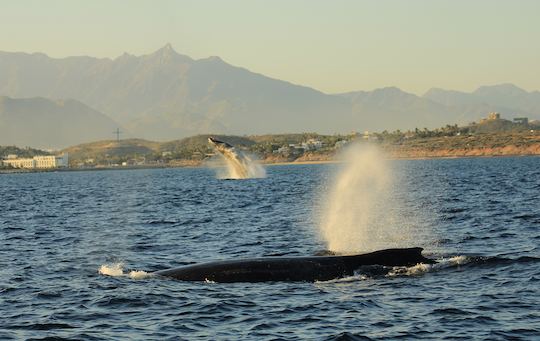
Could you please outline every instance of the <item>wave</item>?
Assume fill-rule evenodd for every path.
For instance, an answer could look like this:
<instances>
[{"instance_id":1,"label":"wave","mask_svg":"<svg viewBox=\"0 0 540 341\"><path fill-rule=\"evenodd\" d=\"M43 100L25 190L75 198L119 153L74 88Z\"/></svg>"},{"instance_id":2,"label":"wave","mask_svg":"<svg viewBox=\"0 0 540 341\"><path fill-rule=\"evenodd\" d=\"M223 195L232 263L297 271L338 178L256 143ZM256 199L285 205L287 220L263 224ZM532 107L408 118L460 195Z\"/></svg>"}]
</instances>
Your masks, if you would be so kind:
<instances>
[{"instance_id":1,"label":"wave","mask_svg":"<svg viewBox=\"0 0 540 341\"><path fill-rule=\"evenodd\" d=\"M409 267L392 267L386 275L387 277L404 276L415 276L423 274L427 272L440 270L443 269L463 265L469 263L472 259L472 258L462 255L444 259L444 258L437 260L437 263L433 264L428 264L420 263L416 265Z\"/></svg>"},{"instance_id":2,"label":"wave","mask_svg":"<svg viewBox=\"0 0 540 341\"><path fill-rule=\"evenodd\" d=\"M36 323L20 325L7 325L6 328L7 329L38 330L47 331L47 330L62 329L73 329L78 327L65 323L59 323L49 322L47 323Z\"/></svg>"},{"instance_id":3,"label":"wave","mask_svg":"<svg viewBox=\"0 0 540 341\"><path fill-rule=\"evenodd\" d=\"M468 268L487 266L502 266L519 263L533 263L540 262L540 258L529 256L523 256L516 258L508 258L497 256L492 257L459 255L453 257L437 259L437 264L428 264L420 263L410 267L402 266L390 267L378 265L363 266L356 270L354 275L327 281L317 281L317 283L343 283L373 279L409 276L420 276L430 272L442 271L446 269L467 267Z\"/></svg>"},{"instance_id":4,"label":"wave","mask_svg":"<svg viewBox=\"0 0 540 341\"><path fill-rule=\"evenodd\" d=\"M326 340L333 341L369 341L374 340L364 335L350 333L348 332L344 332L337 335L328 337Z\"/></svg>"},{"instance_id":5,"label":"wave","mask_svg":"<svg viewBox=\"0 0 540 341\"><path fill-rule=\"evenodd\" d=\"M449 268L462 267L472 268L482 266L500 266L521 263L540 262L540 258L529 256L523 256L516 258L508 258L497 256L471 256L461 255L448 258L444 258L438 259L436 264L425 264L421 263L411 267L393 267L386 276L390 277L401 276L414 276L423 274L427 272L438 271Z\"/></svg>"}]
</instances>

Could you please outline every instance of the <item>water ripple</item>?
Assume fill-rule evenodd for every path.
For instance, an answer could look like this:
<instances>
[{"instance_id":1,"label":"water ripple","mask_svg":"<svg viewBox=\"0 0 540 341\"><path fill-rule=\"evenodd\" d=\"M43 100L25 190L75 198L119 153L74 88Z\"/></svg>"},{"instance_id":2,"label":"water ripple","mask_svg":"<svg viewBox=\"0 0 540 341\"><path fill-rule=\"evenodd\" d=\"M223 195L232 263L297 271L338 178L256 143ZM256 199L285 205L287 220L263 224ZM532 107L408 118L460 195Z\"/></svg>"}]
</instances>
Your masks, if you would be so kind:
<instances>
[{"instance_id":1,"label":"water ripple","mask_svg":"<svg viewBox=\"0 0 540 341\"><path fill-rule=\"evenodd\" d=\"M315 283L188 283L151 277L136 280L126 275L133 271L152 271L205 261L266 256L313 255L325 250L316 230L328 180L336 165L268 166L268 178L243 181L219 181L209 169L162 169L134 171L70 172L0 175L0 232L3 243L0 252L0 339L50 340L185 339L329 340L490 339L534 340L539 338L540 274L540 209L538 198L540 175L537 157L505 158L399 161L394 162L409 191L396 191L403 217L422 216L431 239L417 236L418 243L427 243L426 252L441 262L437 265L405 268L365 267L349 278ZM122 277L99 275L102 264L123 263Z\"/></svg>"}]
</instances>

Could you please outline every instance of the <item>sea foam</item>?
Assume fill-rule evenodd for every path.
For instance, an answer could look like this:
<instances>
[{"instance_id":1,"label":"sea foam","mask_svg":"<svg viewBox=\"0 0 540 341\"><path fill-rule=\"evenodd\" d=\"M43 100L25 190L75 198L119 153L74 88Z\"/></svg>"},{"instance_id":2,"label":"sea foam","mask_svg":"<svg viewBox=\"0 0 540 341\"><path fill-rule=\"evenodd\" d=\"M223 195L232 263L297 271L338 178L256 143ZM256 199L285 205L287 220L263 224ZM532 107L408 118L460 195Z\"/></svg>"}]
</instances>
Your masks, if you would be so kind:
<instances>
[{"instance_id":1,"label":"sea foam","mask_svg":"<svg viewBox=\"0 0 540 341\"><path fill-rule=\"evenodd\" d=\"M134 279L143 279L151 276L151 274L147 272L140 270L134 270L124 273L124 263L120 262L115 262L117 263L113 263L105 264L101 265L97 273L104 275L114 277L128 277Z\"/></svg>"}]
</instances>

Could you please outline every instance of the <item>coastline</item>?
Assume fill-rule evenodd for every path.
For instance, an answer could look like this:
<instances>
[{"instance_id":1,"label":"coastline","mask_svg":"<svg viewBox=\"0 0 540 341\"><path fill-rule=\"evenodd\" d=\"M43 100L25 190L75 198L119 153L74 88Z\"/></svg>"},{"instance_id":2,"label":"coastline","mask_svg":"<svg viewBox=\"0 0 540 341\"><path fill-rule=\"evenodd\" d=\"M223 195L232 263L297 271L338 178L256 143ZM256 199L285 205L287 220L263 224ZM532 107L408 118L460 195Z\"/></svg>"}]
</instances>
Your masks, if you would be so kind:
<instances>
[{"instance_id":1,"label":"coastline","mask_svg":"<svg viewBox=\"0 0 540 341\"><path fill-rule=\"evenodd\" d=\"M174 164L156 165L128 166L73 168L30 169L0 169L0 174L17 174L40 173L63 172L105 171L137 170L175 168L211 168L202 161L200 162L178 163ZM521 154L492 154L470 155L421 155L416 156L408 155L391 155L386 159L391 160L426 160L449 159L480 158L497 158L520 157L540 157L540 153L537 154L523 153ZM258 160L263 166L280 166L303 165L330 164L338 164L344 161L336 159L330 159L327 154L322 154L320 160L313 159L309 160L291 161Z\"/></svg>"}]
</instances>

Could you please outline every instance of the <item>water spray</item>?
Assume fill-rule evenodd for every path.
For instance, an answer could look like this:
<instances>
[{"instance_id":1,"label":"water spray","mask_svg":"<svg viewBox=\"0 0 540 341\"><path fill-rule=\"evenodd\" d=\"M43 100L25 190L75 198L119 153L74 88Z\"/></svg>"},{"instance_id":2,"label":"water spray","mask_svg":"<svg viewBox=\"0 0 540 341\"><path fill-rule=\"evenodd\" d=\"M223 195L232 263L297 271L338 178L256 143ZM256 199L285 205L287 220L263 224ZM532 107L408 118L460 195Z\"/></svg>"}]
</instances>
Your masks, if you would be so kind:
<instances>
[{"instance_id":1,"label":"water spray","mask_svg":"<svg viewBox=\"0 0 540 341\"><path fill-rule=\"evenodd\" d=\"M341 166L331 184L329 193L323 196L321 221L319 232L329 251L346 254L365 252L387 248L400 247L419 246L417 230L422 224L414 220L422 217L422 214L414 215L409 214L405 217L401 203L397 199L396 194L399 187L404 185L397 181L389 160L381 149L375 146L363 143L353 145L346 149L341 156L344 161Z\"/></svg>"}]
</instances>

